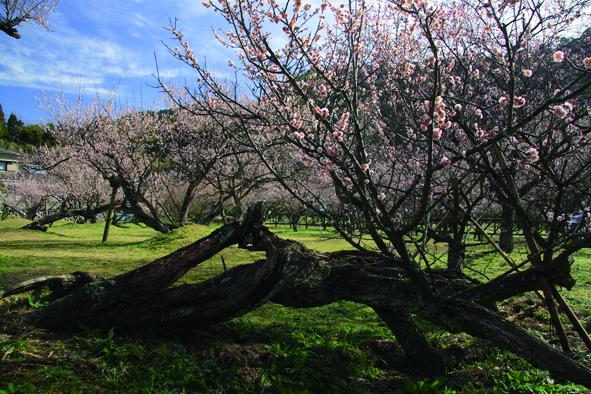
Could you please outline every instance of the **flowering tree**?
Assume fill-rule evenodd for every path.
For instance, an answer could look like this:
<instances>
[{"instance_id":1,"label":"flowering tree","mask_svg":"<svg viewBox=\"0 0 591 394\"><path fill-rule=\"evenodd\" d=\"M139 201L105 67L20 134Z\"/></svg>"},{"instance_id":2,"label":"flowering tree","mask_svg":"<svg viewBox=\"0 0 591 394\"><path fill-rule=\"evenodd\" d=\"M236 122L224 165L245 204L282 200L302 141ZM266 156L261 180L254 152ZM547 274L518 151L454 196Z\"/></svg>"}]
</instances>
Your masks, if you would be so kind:
<instances>
[{"instance_id":1,"label":"flowering tree","mask_svg":"<svg viewBox=\"0 0 591 394\"><path fill-rule=\"evenodd\" d=\"M155 112L140 111L129 108L117 111L112 101L95 101L88 106L80 102L74 104L58 101L46 103L46 109L52 116L51 133L59 144L67 149L73 159L90 167L111 185L114 194L119 190L123 197L118 209L131 214L137 220L161 232L166 232L186 224L190 207L197 195L209 187L227 165L222 161L228 157L237 157L243 153L232 148L224 133L219 132L220 126L209 117L197 115L187 109L177 108Z\"/></svg>"},{"instance_id":2,"label":"flowering tree","mask_svg":"<svg viewBox=\"0 0 591 394\"><path fill-rule=\"evenodd\" d=\"M205 1L204 6L212 8L228 21L229 31L216 34L222 44L234 50L243 65L230 65L242 76L254 99L239 98L210 74L175 25L170 28L179 43L173 54L196 70L199 85L194 94L201 111L215 117L240 119L239 139L256 152L272 174L291 195L319 215L328 215L321 197L297 178L289 176L278 152L289 152L290 159L313 172L317 182L333 189L340 201L361 216L356 232L367 232L373 240L372 246L354 240L342 218L331 217L341 235L360 251L400 257L398 263L425 300L440 300L420 260L428 266L424 241L416 238L416 229L422 227L425 240L431 211L441 210L453 216L456 236L471 217L474 200L467 193L475 190L477 195L494 190L492 198L514 216L526 240L530 256L522 265L550 272L568 267L565 258L591 241L588 234L565 234L562 225L539 222L548 211L564 220L578 203L583 211L586 203L582 193L589 174L589 117L585 94L591 86L591 57L557 48L556 37L573 27L573 22L585 12L586 1L471 1L429 5L426 1L322 3L317 7L302 3ZM554 307L556 281L543 280L539 285L565 350L569 348ZM517 268L512 269L481 288L498 286ZM278 48L269 38L281 30L286 44ZM462 246L461 236L449 241L450 251ZM582 336L589 339L574 319ZM571 287L570 280L559 284Z\"/></svg>"},{"instance_id":3,"label":"flowering tree","mask_svg":"<svg viewBox=\"0 0 591 394\"><path fill-rule=\"evenodd\" d=\"M162 152L167 162L170 166L171 177L176 178L178 185L185 190L180 193L173 193L168 187L170 199L177 213L175 222L181 227L186 223L191 202L195 199L197 193L208 184L217 185L220 181L219 172L226 173L226 168L222 162L226 157L235 156L224 134L219 132L219 127L211 118L203 116L197 116L186 110L180 109L168 113L170 123L169 127L163 128L160 135L157 149ZM219 171L220 167L225 170Z\"/></svg>"},{"instance_id":4,"label":"flowering tree","mask_svg":"<svg viewBox=\"0 0 591 394\"><path fill-rule=\"evenodd\" d=\"M14 179L4 197L4 203L24 212L26 217L32 221L25 228L46 230L47 226L58 220L68 218L81 218L85 220L95 220L97 215L107 210L108 206L109 186L93 169L84 163L71 158L67 151L61 148L52 148L42 147L36 152L21 155L22 174Z\"/></svg>"},{"instance_id":5,"label":"flowering tree","mask_svg":"<svg viewBox=\"0 0 591 394\"><path fill-rule=\"evenodd\" d=\"M14 38L19 39L20 35L16 28L19 25L28 21L32 21L46 28L48 27L46 17L59 5L59 0L3 0L0 3L0 30Z\"/></svg>"},{"instance_id":6,"label":"flowering tree","mask_svg":"<svg viewBox=\"0 0 591 394\"><path fill-rule=\"evenodd\" d=\"M17 179L16 177L10 180L6 185L1 196L1 199L4 209L31 220L37 219L38 215L48 208L52 209L55 202L50 199L54 193L53 186L47 179L33 176L23 176Z\"/></svg>"}]
</instances>

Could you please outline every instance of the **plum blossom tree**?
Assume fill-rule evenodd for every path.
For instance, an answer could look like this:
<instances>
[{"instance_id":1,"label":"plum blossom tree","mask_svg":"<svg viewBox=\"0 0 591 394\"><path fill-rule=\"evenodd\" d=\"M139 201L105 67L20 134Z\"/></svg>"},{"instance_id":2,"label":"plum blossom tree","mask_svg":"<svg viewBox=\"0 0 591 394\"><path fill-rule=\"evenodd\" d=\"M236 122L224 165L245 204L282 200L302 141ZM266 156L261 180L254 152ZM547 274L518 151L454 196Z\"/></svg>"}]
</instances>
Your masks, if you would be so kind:
<instances>
[{"instance_id":1,"label":"plum blossom tree","mask_svg":"<svg viewBox=\"0 0 591 394\"><path fill-rule=\"evenodd\" d=\"M188 206L195 197L196 190L204 181L206 174L215 163L225 146L217 140L215 129L206 123L203 117L196 117L185 111L148 112L131 109L117 110L111 101L97 101L87 106L80 102L73 105L63 102L48 103L47 109L53 116L52 134L58 143L67 147L73 158L91 167L114 189L119 189L123 196L119 210L132 214L135 219L161 232L167 232L186 223Z\"/></svg>"},{"instance_id":2,"label":"plum blossom tree","mask_svg":"<svg viewBox=\"0 0 591 394\"><path fill-rule=\"evenodd\" d=\"M177 213L174 221L181 227L186 224L190 206L199 191L209 185L216 185L221 182L220 175L230 177L230 172L223 162L226 157L239 157L224 134L220 132L219 126L209 117L195 115L189 111L182 109L177 109L166 114L170 117L170 127L164 128L160 135L157 149L163 153L171 168L171 176L177 180L177 185L185 189L180 193L174 193L168 187L170 199ZM174 198L173 194L179 196Z\"/></svg>"},{"instance_id":3,"label":"plum blossom tree","mask_svg":"<svg viewBox=\"0 0 591 394\"><path fill-rule=\"evenodd\" d=\"M47 226L58 220L69 218L95 221L97 215L105 211L107 207L109 186L93 169L82 162L70 158L69 154L63 148L50 148L44 147L33 153L21 154L20 161L22 168L22 174L14 178L3 198L4 205L12 206L14 212L23 212L24 216L33 221L24 227L33 229L46 230Z\"/></svg>"},{"instance_id":4,"label":"plum blossom tree","mask_svg":"<svg viewBox=\"0 0 591 394\"><path fill-rule=\"evenodd\" d=\"M354 2L336 4L323 0L318 8L302 2L207 1L203 4L219 13L228 23L229 31L216 34L222 44L234 50L243 65L232 65L243 78L254 99L249 102L235 96L210 74L175 25L170 27L180 46L173 54L194 69L198 77L197 97L201 112L219 118L241 119L240 139L259 156L268 169L289 193L314 212L325 214L320 197L297 178L288 176L276 151L290 151L290 159L313 172L317 181L331 187L340 201L361 216L356 232L366 231L373 239L373 247L355 241L347 232L342 218L332 218L339 233L361 252L399 257L397 262L425 300L441 301L419 261L425 259L425 244L414 235L417 227L429 228L429 213L439 208L458 218L457 211L470 220L470 202L458 197L451 205L447 196L485 186L494 192L494 199L514 213L529 250L529 257L521 265L549 272L569 266L565 259L578 249L589 245L590 237L580 234L558 237L558 225L538 226L541 212L529 208L539 186L564 219L575 203L586 204L579 191L589 173L588 107L583 103L591 84L587 58L558 48L549 53L543 52L558 45L557 36L571 28L574 21L584 13L587 1L529 1L463 1L445 4L422 1ZM565 352L569 348L554 306L558 281L543 279L539 285ZM512 269L481 287L497 287L519 268L511 261ZM269 39L280 28L287 43L278 49ZM469 324L460 329L479 335L490 336ZM210 102L224 102L224 107L211 108ZM449 317L438 323L453 327ZM497 337L496 342L511 347L503 338ZM572 320L585 339L589 336ZM570 288L572 280L559 283Z\"/></svg>"},{"instance_id":5,"label":"plum blossom tree","mask_svg":"<svg viewBox=\"0 0 591 394\"><path fill-rule=\"evenodd\" d=\"M3 0L0 3L0 31L2 31L11 37L19 39L20 35L16 27L25 22L31 21L44 27L48 28L46 17L53 12L59 3L59 0Z\"/></svg>"}]
</instances>

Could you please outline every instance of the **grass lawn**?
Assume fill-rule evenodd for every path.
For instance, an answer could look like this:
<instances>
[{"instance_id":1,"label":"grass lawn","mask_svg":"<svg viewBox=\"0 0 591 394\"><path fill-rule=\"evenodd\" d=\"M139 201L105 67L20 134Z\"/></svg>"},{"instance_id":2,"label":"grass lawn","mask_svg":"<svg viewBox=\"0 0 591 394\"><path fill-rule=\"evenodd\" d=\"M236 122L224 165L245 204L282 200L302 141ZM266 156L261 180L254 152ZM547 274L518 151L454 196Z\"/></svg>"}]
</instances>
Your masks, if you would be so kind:
<instances>
[{"instance_id":1,"label":"grass lawn","mask_svg":"<svg viewBox=\"0 0 591 394\"><path fill-rule=\"evenodd\" d=\"M0 393L71 392L168 392L172 393L187 392L307 392L322 393L337 392L414 393L459 392L472 393L481 392L566 393L587 392L580 386L555 384L546 373L534 369L521 359L493 348L466 335L451 335L424 324L430 339L458 361L457 366L440 379L420 379L407 365L395 339L370 308L357 304L342 302L319 308L295 310L270 303L246 315L208 330L196 331L181 337L122 337L112 332L81 331L71 338L20 326L9 312L24 307L26 296L0 301ZM26 221L18 219L0 220L0 290L25 279L42 275L67 273L80 270L110 276L129 270L166 254L211 232L215 227L192 225L165 235L133 224L125 228L112 227L109 243L100 243L102 229L100 224L73 225L68 222L57 223L46 233L19 229ZM564 293L588 328L591 321L591 250L584 250L577 255L573 271L578 283L573 291ZM280 236L301 241L311 248L323 251L333 251L348 248L347 244L333 234L316 228L294 232L282 226L272 229ZM483 253L488 248L480 247L470 251L470 268L491 276L503 269L503 264L496 255ZM220 273L223 269L219 255L190 272L182 281L193 282ZM222 253L228 265L250 263L261 255L230 247ZM539 308L522 323L548 337L547 315ZM502 306L512 314L536 301L525 295ZM591 359L579 345L576 357L591 365ZM524 257L523 249L518 247L512 256L517 262Z\"/></svg>"}]
</instances>

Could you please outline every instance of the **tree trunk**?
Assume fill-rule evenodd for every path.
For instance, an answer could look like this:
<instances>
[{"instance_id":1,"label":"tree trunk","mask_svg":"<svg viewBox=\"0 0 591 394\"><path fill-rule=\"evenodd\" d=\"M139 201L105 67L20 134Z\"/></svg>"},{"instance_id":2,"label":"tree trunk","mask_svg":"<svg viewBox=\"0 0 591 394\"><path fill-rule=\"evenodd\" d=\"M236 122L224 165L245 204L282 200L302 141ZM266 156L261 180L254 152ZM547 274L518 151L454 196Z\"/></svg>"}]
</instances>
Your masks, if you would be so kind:
<instances>
[{"instance_id":1,"label":"tree trunk","mask_svg":"<svg viewBox=\"0 0 591 394\"><path fill-rule=\"evenodd\" d=\"M77 288L41 309L26 313L23 317L25 321L42 328L57 330L72 330L80 326L136 331L150 328L167 333L174 330L209 326L241 315L268 301L296 308L316 307L341 300L357 302L373 307L393 331L409 359L435 373L446 368L443 359L428 343L410 316L414 314L451 332L464 332L485 339L526 359L539 368L546 369L557 376L591 388L591 370L524 330L487 309L498 301L529 291L543 288L544 283L559 284L569 288L573 283L567 260L554 262L552 271L541 272L537 267L506 275L484 285L464 275L443 270L434 270L427 273L437 299L426 298L401 267L403 262L396 257L353 251L321 253L308 249L298 242L280 239L262 225L262 206L249 209L242 223L235 222L224 226L194 243L142 267L107 280L96 281ZM266 253L266 259L232 268L218 276L197 284L170 287L189 270L233 244Z\"/></svg>"},{"instance_id":2,"label":"tree trunk","mask_svg":"<svg viewBox=\"0 0 591 394\"><path fill-rule=\"evenodd\" d=\"M188 185L178 214L179 220L178 224L180 228L181 227L185 226L187 222L188 213L190 205L194 198L195 190L198 184L193 182Z\"/></svg>"},{"instance_id":3,"label":"tree trunk","mask_svg":"<svg viewBox=\"0 0 591 394\"><path fill-rule=\"evenodd\" d=\"M502 205L501 222L501 228L499 241L499 245L501 249L505 252L509 253L513 251L513 237L514 215L513 209L509 206L505 205Z\"/></svg>"},{"instance_id":4,"label":"tree trunk","mask_svg":"<svg viewBox=\"0 0 591 394\"><path fill-rule=\"evenodd\" d=\"M463 271L465 255L465 246L462 242L450 241L448 244L448 263L447 261L448 270L457 272L461 272Z\"/></svg>"},{"instance_id":5,"label":"tree trunk","mask_svg":"<svg viewBox=\"0 0 591 394\"><path fill-rule=\"evenodd\" d=\"M90 213L87 209L65 209L55 213L45 216L34 221L22 227L24 228L43 231L47 231L47 225L51 225L53 222L70 217L75 217L87 215ZM109 208L109 204L105 204L96 207L90 211L95 215L107 211Z\"/></svg>"},{"instance_id":6,"label":"tree trunk","mask_svg":"<svg viewBox=\"0 0 591 394\"><path fill-rule=\"evenodd\" d=\"M423 332L416 324L410 315L406 313L397 313L387 308L375 308L376 312L392 331L400 345L401 345L409 361L417 368L426 374L436 376L441 375L445 372L446 364L442 354L431 346L425 337Z\"/></svg>"},{"instance_id":7,"label":"tree trunk","mask_svg":"<svg viewBox=\"0 0 591 394\"><path fill-rule=\"evenodd\" d=\"M104 231L103 232L102 241L103 243L107 242L111 223L113 214L115 209L116 196L117 194L118 186L113 186L112 191L110 198L109 208L107 212L105 223Z\"/></svg>"}]
</instances>

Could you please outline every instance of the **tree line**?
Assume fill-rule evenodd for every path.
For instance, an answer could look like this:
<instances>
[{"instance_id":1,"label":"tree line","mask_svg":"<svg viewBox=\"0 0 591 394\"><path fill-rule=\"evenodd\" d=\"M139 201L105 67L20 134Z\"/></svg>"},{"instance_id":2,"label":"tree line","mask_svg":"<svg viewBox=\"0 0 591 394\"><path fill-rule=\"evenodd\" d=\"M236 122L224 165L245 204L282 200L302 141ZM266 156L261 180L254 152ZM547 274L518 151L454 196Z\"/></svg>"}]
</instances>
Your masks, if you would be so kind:
<instances>
[{"instance_id":1,"label":"tree line","mask_svg":"<svg viewBox=\"0 0 591 394\"><path fill-rule=\"evenodd\" d=\"M12 112L6 120L2 105L0 104L0 148L10 149L18 151L25 150L32 150L43 145L52 144L52 139L49 133L43 125L37 124L27 125Z\"/></svg>"}]
</instances>

